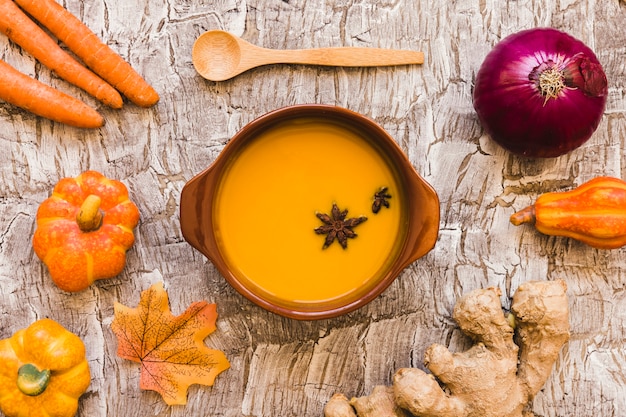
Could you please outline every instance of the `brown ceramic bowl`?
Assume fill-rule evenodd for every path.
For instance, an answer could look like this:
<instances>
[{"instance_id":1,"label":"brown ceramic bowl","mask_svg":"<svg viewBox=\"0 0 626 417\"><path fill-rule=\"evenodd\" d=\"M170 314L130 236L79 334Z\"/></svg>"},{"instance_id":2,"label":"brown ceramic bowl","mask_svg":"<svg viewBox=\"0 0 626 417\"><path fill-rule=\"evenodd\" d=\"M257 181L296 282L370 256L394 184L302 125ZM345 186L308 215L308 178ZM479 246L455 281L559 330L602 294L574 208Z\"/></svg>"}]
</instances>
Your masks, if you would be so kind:
<instances>
[{"instance_id":1,"label":"brown ceramic bowl","mask_svg":"<svg viewBox=\"0 0 626 417\"><path fill-rule=\"evenodd\" d=\"M439 226L439 201L434 189L418 175L403 152L386 132L372 120L349 110L333 106L312 104L287 107L269 113L249 123L232 138L212 165L189 181L181 191L180 222L184 238L212 262L233 288L256 304L272 312L291 318L307 320L335 317L361 307L382 293L405 268L432 249L437 239ZM343 221L364 216L367 220L355 226ZM323 230L314 231L325 225L321 213L328 214L332 224ZM377 199L380 211L373 210ZM332 205L338 208L333 219ZM384 186L388 191L379 193Z\"/></svg>"}]
</instances>

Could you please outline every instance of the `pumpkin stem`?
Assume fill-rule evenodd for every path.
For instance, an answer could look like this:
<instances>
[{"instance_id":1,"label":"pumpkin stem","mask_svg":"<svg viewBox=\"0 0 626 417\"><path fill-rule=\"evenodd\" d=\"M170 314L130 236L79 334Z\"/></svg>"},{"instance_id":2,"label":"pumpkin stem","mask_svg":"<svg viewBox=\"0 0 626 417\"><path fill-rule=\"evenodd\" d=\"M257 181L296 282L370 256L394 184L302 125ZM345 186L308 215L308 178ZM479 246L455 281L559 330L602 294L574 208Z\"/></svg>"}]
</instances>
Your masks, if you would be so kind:
<instances>
[{"instance_id":1,"label":"pumpkin stem","mask_svg":"<svg viewBox=\"0 0 626 417\"><path fill-rule=\"evenodd\" d=\"M100 209L101 199L99 196L93 195L89 195L83 202L77 215L76 220L81 231L88 232L97 230L102 224L104 214Z\"/></svg>"},{"instance_id":2,"label":"pumpkin stem","mask_svg":"<svg viewBox=\"0 0 626 417\"><path fill-rule=\"evenodd\" d=\"M535 208L533 204L515 213L510 217L510 221L513 225L518 226L524 223L534 223L536 219L535 214Z\"/></svg>"},{"instance_id":3,"label":"pumpkin stem","mask_svg":"<svg viewBox=\"0 0 626 417\"><path fill-rule=\"evenodd\" d=\"M17 386L20 391L26 395L33 396L39 395L45 391L50 381L50 377L51 373L50 370L45 370L39 371L33 364L24 364L18 369L17 382Z\"/></svg>"}]
</instances>

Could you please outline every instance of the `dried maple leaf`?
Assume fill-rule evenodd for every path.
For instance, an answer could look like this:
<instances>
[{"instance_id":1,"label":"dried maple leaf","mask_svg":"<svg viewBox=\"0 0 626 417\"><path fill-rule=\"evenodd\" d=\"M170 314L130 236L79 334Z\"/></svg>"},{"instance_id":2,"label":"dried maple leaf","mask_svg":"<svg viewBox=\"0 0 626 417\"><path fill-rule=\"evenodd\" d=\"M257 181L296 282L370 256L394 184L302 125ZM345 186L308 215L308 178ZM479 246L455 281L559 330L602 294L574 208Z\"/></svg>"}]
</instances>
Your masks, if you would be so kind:
<instances>
[{"instance_id":1,"label":"dried maple leaf","mask_svg":"<svg viewBox=\"0 0 626 417\"><path fill-rule=\"evenodd\" d=\"M112 329L118 340L118 357L141 363L140 389L157 391L168 405L187 404L187 388L192 384L213 385L216 376L231 365L223 352L208 348L204 343L204 339L216 329L215 322L217 317L216 306L205 301L192 303L185 312L178 316L173 316L169 309L168 296L161 283L155 283L149 290L143 291L137 308L130 308L115 302Z\"/></svg>"}]
</instances>

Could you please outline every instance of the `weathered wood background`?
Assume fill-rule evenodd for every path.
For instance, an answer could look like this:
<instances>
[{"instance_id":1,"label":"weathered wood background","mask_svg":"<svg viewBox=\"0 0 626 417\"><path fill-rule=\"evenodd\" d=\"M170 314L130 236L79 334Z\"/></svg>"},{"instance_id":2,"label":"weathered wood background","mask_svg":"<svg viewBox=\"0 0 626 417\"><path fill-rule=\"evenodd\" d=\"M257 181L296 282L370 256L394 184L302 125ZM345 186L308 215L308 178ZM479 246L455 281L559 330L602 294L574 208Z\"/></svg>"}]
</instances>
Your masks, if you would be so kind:
<instances>
[{"instance_id":1,"label":"weathered wood background","mask_svg":"<svg viewBox=\"0 0 626 417\"><path fill-rule=\"evenodd\" d=\"M626 250L600 251L567 239L541 236L530 228L509 225L510 214L535 200L540 193L568 189L601 174L626 177L624 150L626 138L626 4L617 0L531 0L509 1L473 0L440 1L424 0L63 0L63 4L133 65L161 93L161 102L149 110L127 105L120 111L99 107L107 122L102 129L87 131L52 123L0 102L0 339L42 317L52 317L83 338L94 379L81 401L78 416L321 416L323 407L333 392L364 396L377 384L389 384L396 368L421 365L425 348L436 341L458 351L469 346L449 316L457 297L470 290L488 286L500 286L505 308L520 282L539 279L565 279L569 289L572 335L547 383L532 405L537 416L625 416L626 408ZM441 200L440 238L434 250L405 270L386 292L363 309L336 319L308 322L280 318L253 305L228 286L213 266L183 240L179 226L178 200L184 183L211 163L231 136L249 121L276 108L299 103L336 104L372 117L396 139L416 168L437 191ZM510 155L484 135L471 104L473 81L480 64L493 45L509 33L538 26L550 26L570 32L595 50L609 78L610 94L604 117L596 133L583 147L563 157L546 160L526 160ZM68 294L57 289L31 248L37 208L60 178L95 169L126 184L141 212L136 244L129 252L126 270L117 278L99 282L80 294ZM219 376L214 387L192 386L187 406L166 407L157 393L139 390L138 365L116 358L116 340L110 328L115 300L134 307L142 290L164 280L174 314L180 314L191 302L204 299L218 304L218 329L205 343L226 352L233 367ZM228 82L208 82L196 74L190 59L192 43L204 30L225 29L268 49L340 46L407 48L425 51L424 66L369 69L326 68L282 65L256 69ZM0 57L24 72L97 106L97 102L58 78L5 38L0 36ZM331 149L320 149L320 155L333 165Z\"/></svg>"}]
</instances>

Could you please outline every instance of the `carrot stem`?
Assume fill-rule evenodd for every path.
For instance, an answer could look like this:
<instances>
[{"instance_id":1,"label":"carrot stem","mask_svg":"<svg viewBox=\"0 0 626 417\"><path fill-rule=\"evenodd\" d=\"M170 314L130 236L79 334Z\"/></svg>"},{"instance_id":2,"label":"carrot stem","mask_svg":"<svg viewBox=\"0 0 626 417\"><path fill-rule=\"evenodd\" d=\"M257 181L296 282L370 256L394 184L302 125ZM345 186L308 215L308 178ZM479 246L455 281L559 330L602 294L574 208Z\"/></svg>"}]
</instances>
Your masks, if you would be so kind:
<instances>
[{"instance_id":1,"label":"carrot stem","mask_svg":"<svg viewBox=\"0 0 626 417\"><path fill-rule=\"evenodd\" d=\"M39 116L55 121L73 126L85 128L94 128L101 127L104 123L104 119L97 111L81 101L49 86L20 72L0 59L0 99L19 107Z\"/></svg>"},{"instance_id":2,"label":"carrot stem","mask_svg":"<svg viewBox=\"0 0 626 417\"><path fill-rule=\"evenodd\" d=\"M0 0L0 31L60 77L82 89L107 105L114 108L121 108L123 104L122 97L114 88L80 63L65 51L15 4L13 0Z\"/></svg>"},{"instance_id":3,"label":"carrot stem","mask_svg":"<svg viewBox=\"0 0 626 417\"><path fill-rule=\"evenodd\" d=\"M108 82L135 104L142 107L149 107L155 104L159 99L158 93L119 55L99 39L97 35L68 10L53 0L14 0L17 4L47 29L62 42L91 69Z\"/></svg>"}]
</instances>

